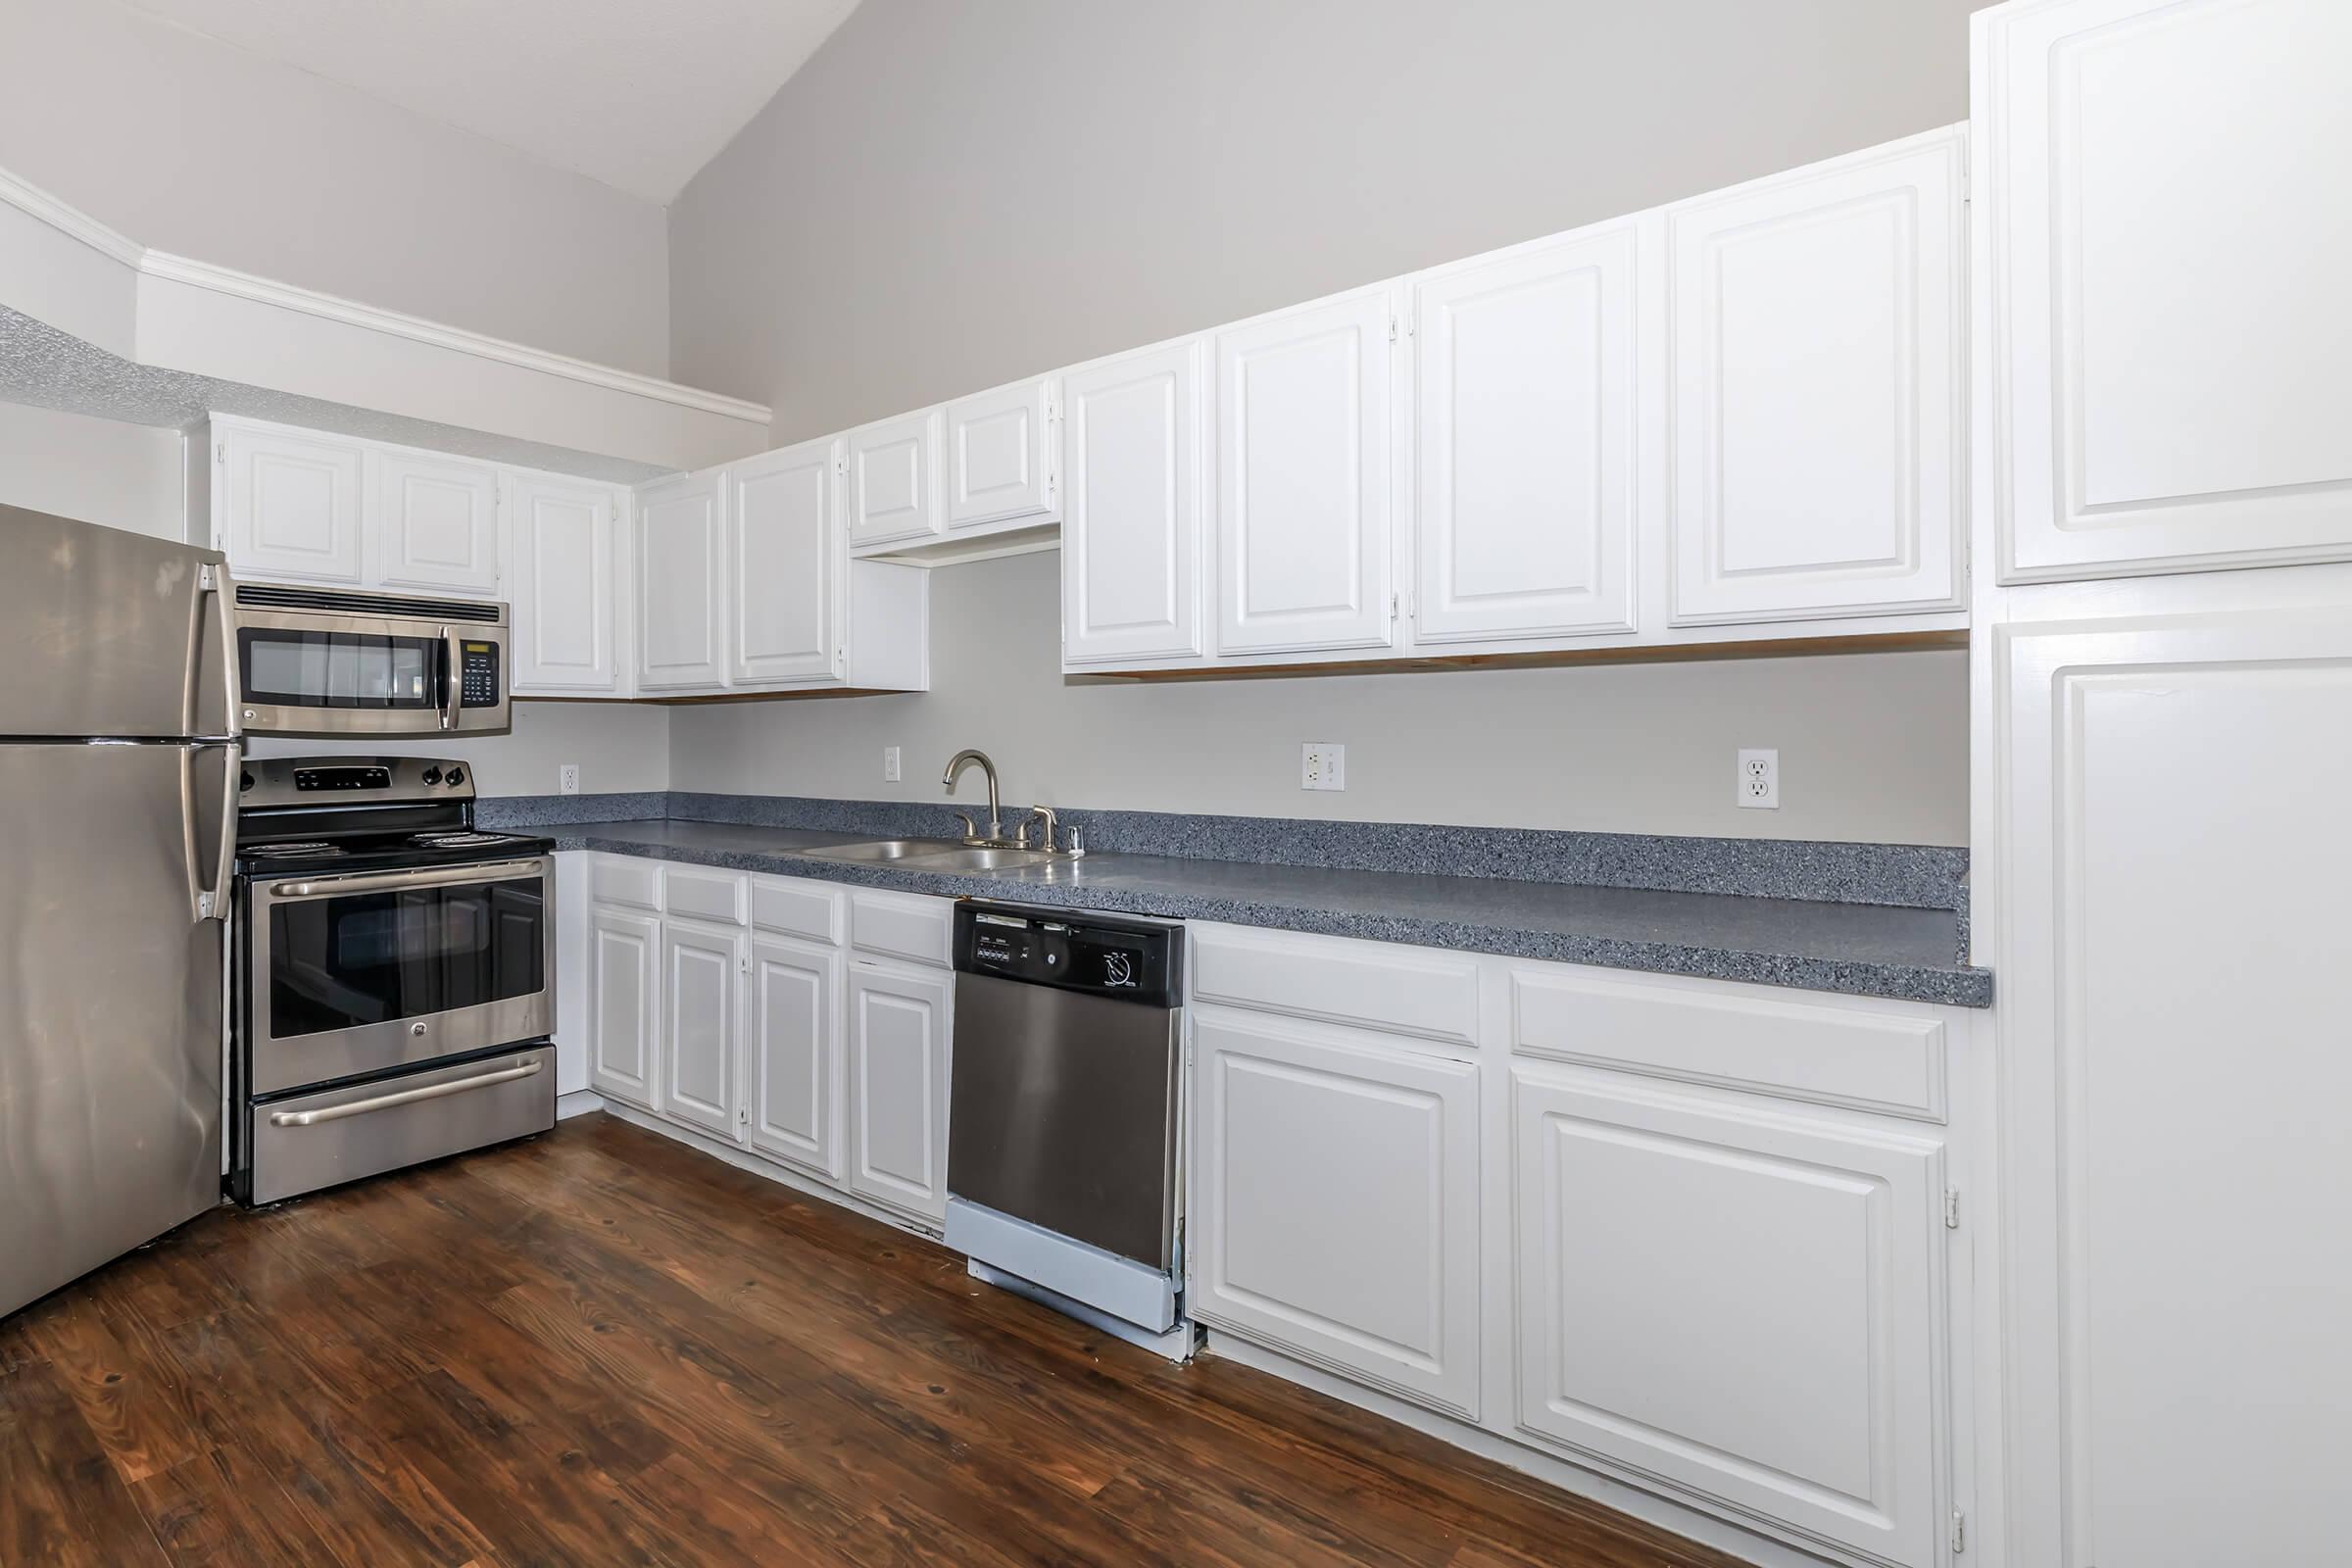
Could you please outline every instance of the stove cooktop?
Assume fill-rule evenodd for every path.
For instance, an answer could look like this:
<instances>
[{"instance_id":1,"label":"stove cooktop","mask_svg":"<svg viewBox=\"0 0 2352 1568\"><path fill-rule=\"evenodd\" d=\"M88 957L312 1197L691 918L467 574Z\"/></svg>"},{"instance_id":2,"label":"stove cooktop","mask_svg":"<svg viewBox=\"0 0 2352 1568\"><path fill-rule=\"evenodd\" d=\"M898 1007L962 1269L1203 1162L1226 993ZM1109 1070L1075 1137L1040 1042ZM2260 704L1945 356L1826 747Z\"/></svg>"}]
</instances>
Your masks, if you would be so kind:
<instances>
[{"instance_id":1,"label":"stove cooktop","mask_svg":"<svg viewBox=\"0 0 2352 1568\"><path fill-rule=\"evenodd\" d=\"M465 829L428 831L405 835L357 836L345 839L287 839L240 845L237 857L239 872L249 875L297 868L327 868L337 872L455 864L538 856L552 849L551 839Z\"/></svg>"}]
</instances>

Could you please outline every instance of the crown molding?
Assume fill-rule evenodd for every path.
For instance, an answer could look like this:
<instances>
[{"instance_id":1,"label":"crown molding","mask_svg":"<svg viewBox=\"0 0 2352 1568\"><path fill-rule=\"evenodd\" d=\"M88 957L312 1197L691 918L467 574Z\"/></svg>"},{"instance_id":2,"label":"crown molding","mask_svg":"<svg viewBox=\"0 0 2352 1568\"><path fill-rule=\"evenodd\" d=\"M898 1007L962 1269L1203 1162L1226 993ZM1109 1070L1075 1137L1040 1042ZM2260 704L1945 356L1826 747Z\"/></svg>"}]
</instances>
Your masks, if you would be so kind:
<instances>
[{"instance_id":1,"label":"crown molding","mask_svg":"<svg viewBox=\"0 0 2352 1568\"><path fill-rule=\"evenodd\" d=\"M182 284L625 394L765 427L772 412L765 406L543 350L143 246L8 171L0 168L0 200L147 277Z\"/></svg>"}]
</instances>

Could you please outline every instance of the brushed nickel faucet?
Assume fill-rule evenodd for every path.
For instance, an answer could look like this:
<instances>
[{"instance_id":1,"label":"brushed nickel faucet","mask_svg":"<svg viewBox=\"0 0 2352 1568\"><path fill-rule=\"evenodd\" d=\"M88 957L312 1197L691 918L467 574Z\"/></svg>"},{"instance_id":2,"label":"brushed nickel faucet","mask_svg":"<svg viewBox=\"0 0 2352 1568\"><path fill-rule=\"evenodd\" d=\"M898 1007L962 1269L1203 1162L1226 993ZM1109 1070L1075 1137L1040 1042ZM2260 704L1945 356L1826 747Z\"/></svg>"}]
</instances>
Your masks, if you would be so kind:
<instances>
[{"instance_id":1,"label":"brushed nickel faucet","mask_svg":"<svg viewBox=\"0 0 2352 1568\"><path fill-rule=\"evenodd\" d=\"M942 775L943 788L952 795L963 767L976 764L984 772L988 791L988 820L984 834L969 812L957 811L964 829L963 842L969 847L1032 849L1074 859L1085 854L1077 827L1070 829L1067 849L1056 847L1056 814L1052 807L1033 806L1030 817L1007 836L1002 819L998 774L988 755L976 749L964 749L952 758ZM1039 842L1033 847L1029 841L1032 823L1040 829Z\"/></svg>"}]
</instances>

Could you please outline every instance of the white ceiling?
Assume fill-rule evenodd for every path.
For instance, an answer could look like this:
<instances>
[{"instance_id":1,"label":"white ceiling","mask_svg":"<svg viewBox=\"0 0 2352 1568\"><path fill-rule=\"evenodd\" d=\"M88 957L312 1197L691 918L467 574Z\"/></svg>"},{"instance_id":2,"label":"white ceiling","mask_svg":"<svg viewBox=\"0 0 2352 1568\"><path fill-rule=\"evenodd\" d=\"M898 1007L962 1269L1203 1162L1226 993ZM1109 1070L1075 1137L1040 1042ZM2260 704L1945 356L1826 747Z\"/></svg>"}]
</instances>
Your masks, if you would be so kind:
<instances>
[{"instance_id":1,"label":"white ceiling","mask_svg":"<svg viewBox=\"0 0 2352 1568\"><path fill-rule=\"evenodd\" d=\"M135 9L338 82L664 206L750 120L854 9L858 0L127 0Z\"/></svg>"}]
</instances>

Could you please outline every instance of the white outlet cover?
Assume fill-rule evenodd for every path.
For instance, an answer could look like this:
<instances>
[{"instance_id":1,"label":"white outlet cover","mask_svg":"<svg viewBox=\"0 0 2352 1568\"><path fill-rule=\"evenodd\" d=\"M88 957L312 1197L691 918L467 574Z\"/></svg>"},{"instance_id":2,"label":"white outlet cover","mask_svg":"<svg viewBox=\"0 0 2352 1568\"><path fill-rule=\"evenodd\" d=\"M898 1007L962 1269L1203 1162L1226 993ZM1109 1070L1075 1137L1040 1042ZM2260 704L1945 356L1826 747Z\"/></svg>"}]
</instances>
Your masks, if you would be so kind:
<instances>
[{"instance_id":1,"label":"white outlet cover","mask_svg":"<svg viewBox=\"0 0 2352 1568\"><path fill-rule=\"evenodd\" d=\"M1739 751L1736 780L1736 804L1742 808L1777 809L1781 803L1777 749L1743 749Z\"/></svg>"},{"instance_id":2,"label":"white outlet cover","mask_svg":"<svg viewBox=\"0 0 2352 1568\"><path fill-rule=\"evenodd\" d=\"M578 764L567 763L560 765L559 774L559 792L565 795L577 795L580 791L580 772Z\"/></svg>"},{"instance_id":3,"label":"white outlet cover","mask_svg":"<svg viewBox=\"0 0 2352 1568\"><path fill-rule=\"evenodd\" d=\"M902 779L902 759L901 748L894 746L884 748L883 755L883 779L887 782L896 782Z\"/></svg>"},{"instance_id":4,"label":"white outlet cover","mask_svg":"<svg viewBox=\"0 0 2352 1568\"><path fill-rule=\"evenodd\" d=\"M1345 745L1337 743L1306 742L1301 744L1300 788L1307 790L1344 791L1346 787L1345 772Z\"/></svg>"}]
</instances>

